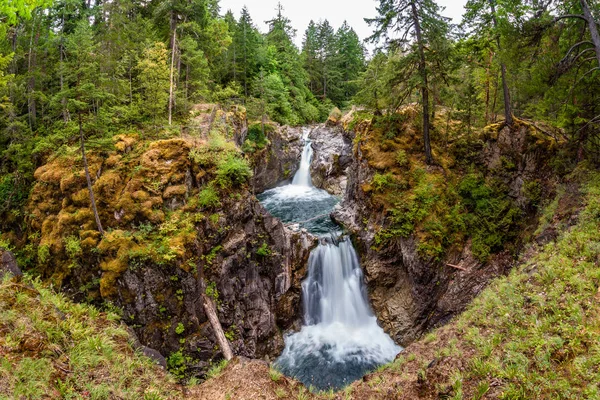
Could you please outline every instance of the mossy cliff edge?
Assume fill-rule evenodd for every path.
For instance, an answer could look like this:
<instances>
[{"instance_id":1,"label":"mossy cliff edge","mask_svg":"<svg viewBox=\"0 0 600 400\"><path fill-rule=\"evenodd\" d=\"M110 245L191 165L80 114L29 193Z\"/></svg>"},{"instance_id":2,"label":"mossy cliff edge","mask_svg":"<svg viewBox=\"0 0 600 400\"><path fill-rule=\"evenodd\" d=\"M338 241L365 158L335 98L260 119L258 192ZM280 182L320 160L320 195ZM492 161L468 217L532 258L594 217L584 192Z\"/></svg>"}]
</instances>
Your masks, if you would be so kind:
<instances>
[{"instance_id":1,"label":"mossy cliff edge","mask_svg":"<svg viewBox=\"0 0 600 400\"><path fill-rule=\"evenodd\" d=\"M238 112L219 111L206 123L198 122L198 133L191 130L177 134L133 132L116 136L112 145L89 151L88 159L94 192L105 234L98 233L92 211L81 159L75 149L62 150L35 172L36 182L27 205L29 238L27 245L18 252L25 267L77 300L115 308L138 335L141 342L166 356L171 370L178 376L202 376L208 367L222 356L203 308L200 293L208 294L216 305L220 321L235 354L253 358L274 357L283 347L281 332L298 319L299 286L313 238L303 233L293 233L265 212L253 195L256 186L253 174L258 157L265 157L274 150L270 140L265 140L263 149L243 153L239 147L248 147L261 138L243 137L245 117Z\"/></svg>"}]
</instances>

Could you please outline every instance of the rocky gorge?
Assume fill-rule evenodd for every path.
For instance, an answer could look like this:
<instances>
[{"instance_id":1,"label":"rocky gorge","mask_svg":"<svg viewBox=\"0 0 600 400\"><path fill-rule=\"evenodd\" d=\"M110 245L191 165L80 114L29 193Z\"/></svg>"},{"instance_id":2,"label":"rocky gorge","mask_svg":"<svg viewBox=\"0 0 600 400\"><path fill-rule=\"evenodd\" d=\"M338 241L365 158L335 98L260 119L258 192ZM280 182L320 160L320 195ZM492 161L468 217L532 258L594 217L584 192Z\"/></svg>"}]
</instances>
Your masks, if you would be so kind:
<instances>
[{"instance_id":1,"label":"rocky gorge","mask_svg":"<svg viewBox=\"0 0 600 400\"><path fill-rule=\"evenodd\" d=\"M302 319L301 282L306 278L309 253L316 245L316 237L304 230L285 225L265 210L254 195L290 180L298 167L302 150L302 129L268 125L265 143L245 150L253 173L247 184L224 187L218 183L220 165L248 145L243 133L249 134L235 113L220 112L216 132L200 138L191 137L146 141L134 135L117 137L114 151L89 157L107 233L101 238L93 232L93 219L86 206L83 176L68 157L57 157L39 169L31 203L32 229L41 231L37 252L41 274L78 300L117 307L143 347L165 356L170 370L180 377L203 376L209 367L224 356L202 303L202 294L208 295L214 304L219 321L235 356L273 360L283 351L283 333L299 330ZM393 171L394 180L418 168L418 161L412 160L381 165L380 152L403 153L398 141L391 144L378 138L377 128L350 113L341 120L309 127L313 153L310 169L313 184L341 199L330 217L346 229L355 245L363 268L370 301L379 323L397 344L405 346L458 313L494 278L509 271L516 259L515 251L499 250L483 261L473 254L469 237L448 248L442 257L430 257L419 250L419 232L394 236L382 247L378 237L395 225L388 205L381 201L382 190L372 188L383 171ZM482 142L478 168L502 180L513 194L512 201L527 215L536 212L522 189L526 182L537 181L547 169L541 149L549 142L533 135L525 124L516 135L504 128L492 133ZM395 196L411 190L409 186L390 185L387 196ZM433 166L426 173L444 175L444 168ZM227 138L228 126L233 126L234 136ZM510 161L510 170L501 167Z\"/></svg>"}]
</instances>

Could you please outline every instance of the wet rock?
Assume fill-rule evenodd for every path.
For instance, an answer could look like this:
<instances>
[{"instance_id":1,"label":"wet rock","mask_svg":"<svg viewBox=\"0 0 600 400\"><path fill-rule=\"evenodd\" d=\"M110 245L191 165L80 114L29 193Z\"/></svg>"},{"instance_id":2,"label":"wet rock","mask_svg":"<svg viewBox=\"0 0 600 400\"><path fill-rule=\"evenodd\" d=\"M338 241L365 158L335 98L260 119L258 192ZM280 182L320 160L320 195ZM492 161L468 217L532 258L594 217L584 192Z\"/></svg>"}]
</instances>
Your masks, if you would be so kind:
<instances>
[{"instance_id":1,"label":"wet rock","mask_svg":"<svg viewBox=\"0 0 600 400\"><path fill-rule=\"evenodd\" d=\"M342 196L346 192L347 180L347 169L352 163L352 141L341 126L318 125L310 132L310 138L312 142L313 154L313 159L311 165L311 173L313 184L317 187L324 189L335 195Z\"/></svg>"},{"instance_id":2,"label":"wet rock","mask_svg":"<svg viewBox=\"0 0 600 400\"><path fill-rule=\"evenodd\" d=\"M284 126L278 127L272 132L268 132L268 138L270 143L267 148L253 155L253 186L255 194L277 186L287 179L291 179L297 170L299 165L303 145L302 140L302 128Z\"/></svg>"}]
</instances>

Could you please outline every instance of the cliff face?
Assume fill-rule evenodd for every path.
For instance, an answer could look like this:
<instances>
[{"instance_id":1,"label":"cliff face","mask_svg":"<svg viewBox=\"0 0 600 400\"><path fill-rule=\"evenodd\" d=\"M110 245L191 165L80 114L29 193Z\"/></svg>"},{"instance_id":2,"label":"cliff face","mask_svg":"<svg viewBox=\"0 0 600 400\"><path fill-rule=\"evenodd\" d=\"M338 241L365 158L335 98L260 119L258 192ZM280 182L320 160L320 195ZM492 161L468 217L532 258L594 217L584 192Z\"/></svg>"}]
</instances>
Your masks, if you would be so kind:
<instances>
[{"instance_id":1,"label":"cliff face","mask_svg":"<svg viewBox=\"0 0 600 400\"><path fill-rule=\"evenodd\" d=\"M361 121L341 134L347 142L353 141L351 164L347 168L347 186L343 202L332 217L351 232L360 255L373 307L384 329L400 344L407 345L428 329L445 323L464 309L477 294L483 290L491 279L507 273L515 263L521 244L531 239L536 222L536 204L553 191L553 175L547 161L553 149L553 142L524 124L515 130L491 128L481 137L479 151L470 158L479 175L505 189L507 206L503 212L520 216L512 219L511 229L522 229L501 244L502 248L492 251L485 258L474 252L474 241L464 224L460 226L463 231L449 233L441 238L441 243L447 243L445 250L432 256L427 245L434 241L426 230L434 221L424 212L423 220L424 230L414 221L406 231L397 221L406 222L410 215L420 212L426 205L410 208L402 203L431 195L432 201L439 201L440 193L453 192L455 186L462 188L458 182L474 172L451 163L452 168L436 166L424 167L421 176L431 177L430 185L420 190L412 177L419 164L402 150L401 144L411 132L407 127L404 138L380 139L370 121ZM460 197L449 197L447 208L454 207L472 194L462 192ZM387 190L378 180L383 177L394 181ZM465 214L461 221L482 216ZM539 189L534 196L526 189L532 187ZM385 164L391 151L396 152L390 162ZM450 224L452 220L442 219L440 224ZM458 239L447 240L451 233ZM417 136L409 142L419 141ZM444 187L443 192L436 185Z\"/></svg>"},{"instance_id":2,"label":"cliff face","mask_svg":"<svg viewBox=\"0 0 600 400\"><path fill-rule=\"evenodd\" d=\"M56 156L36 172L37 181L29 201L30 229L35 239L33 253L39 273L76 299L101 305L109 303L121 312L124 321L133 328L142 344L157 350L169 359L169 366L180 376L202 376L211 362L220 357L220 351L204 311L200 294L205 292L217 306L218 317L235 354L253 358L273 357L281 351L283 344L281 333L299 319L299 283L304 274L309 253L315 239L306 233L289 231L276 219L268 215L252 194L252 187L265 187L281 177L277 171L268 176L259 173L253 182L245 158L227 136L226 125L219 131L218 124L208 136L175 138L163 140L146 140L135 134L116 137L113 150L91 151L88 156L100 218L106 232L102 237L96 229L81 163L76 151ZM279 155L288 139L273 139L269 152ZM217 119L225 124L236 115L219 114ZM296 156L290 151L290 164Z\"/></svg>"},{"instance_id":3,"label":"cliff face","mask_svg":"<svg viewBox=\"0 0 600 400\"><path fill-rule=\"evenodd\" d=\"M269 126L270 129L266 132L268 143L266 147L253 155L252 160L254 174L253 181L253 186L255 193L260 193L276 186L284 181L293 177L298 168L301 156L303 146L302 139L302 128L283 126L279 126L272 128Z\"/></svg>"}]
</instances>

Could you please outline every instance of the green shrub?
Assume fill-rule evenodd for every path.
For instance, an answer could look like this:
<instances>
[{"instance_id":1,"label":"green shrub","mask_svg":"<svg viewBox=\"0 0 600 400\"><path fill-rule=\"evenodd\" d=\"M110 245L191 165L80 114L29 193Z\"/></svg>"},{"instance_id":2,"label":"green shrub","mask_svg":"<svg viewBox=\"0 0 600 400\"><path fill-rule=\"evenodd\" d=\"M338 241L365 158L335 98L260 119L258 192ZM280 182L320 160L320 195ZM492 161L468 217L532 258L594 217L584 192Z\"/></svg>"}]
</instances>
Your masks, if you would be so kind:
<instances>
[{"instance_id":1,"label":"green shrub","mask_svg":"<svg viewBox=\"0 0 600 400\"><path fill-rule=\"evenodd\" d=\"M216 180L220 187L225 188L240 185L248 181L248 179L252 176L252 172L246 159L241 158L233 155L231 155L218 163L216 175L217 175Z\"/></svg>"},{"instance_id":2,"label":"green shrub","mask_svg":"<svg viewBox=\"0 0 600 400\"><path fill-rule=\"evenodd\" d=\"M212 185L208 185L199 192L198 199L198 204L202 209L213 208L219 207L221 205L218 193Z\"/></svg>"},{"instance_id":3,"label":"green shrub","mask_svg":"<svg viewBox=\"0 0 600 400\"><path fill-rule=\"evenodd\" d=\"M273 253L272 252L267 243L265 242L257 249L256 254L261 257L266 257L271 255Z\"/></svg>"},{"instance_id":4,"label":"green shrub","mask_svg":"<svg viewBox=\"0 0 600 400\"><path fill-rule=\"evenodd\" d=\"M186 366L186 358L183 354L181 350L170 354L167 360L167 367L170 372L175 376L180 379L184 378L187 367Z\"/></svg>"},{"instance_id":5,"label":"green shrub","mask_svg":"<svg viewBox=\"0 0 600 400\"><path fill-rule=\"evenodd\" d=\"M242 148L243 148L244 152L253 152L257 150L261 150L267 146L268 140L266 136L263 132L262 124L254 124L249 126L247 135ZM265 124L265 132L273 131L273 127L271 125Z\"/></svg>"},{"instance_id":6,"label":"green shrub","mask_svg":"<svg viewBox=\"0 0 600 400\"><path fill-rule=\"evenodd\" d=\"M486 260L490 254L503 248L505 243L514 238L519 229L515 229L520 215L520 211L503 191L487 184L481 175L471 173L465 176L459 185L458 190L468 211L465 217L466 227L472 238L472 253L482 261Z\"/></svg>"},{"instance_id":7,"label":"green shrub","mask_svg":"<svg viewBox=\"0 0 600 400\"><path fill-rule=\"evenodd\" d=\"M175 329L176 334L180 335L181 334L185 331L185 328L183 323L179 322Z\"/></svg>"},{"instance_id":8,"label":"green shrub","mask_svg":"<svg viewBox=\"0 0 600 400\"><path fill-rule=\"evenodd\" d=\"M379 192L383 191L387 188L391 187L395 183L394 176L390 173L381 174L377 172L373 177L371 183L375 191Z\"/></svg>"}]
</instances>

